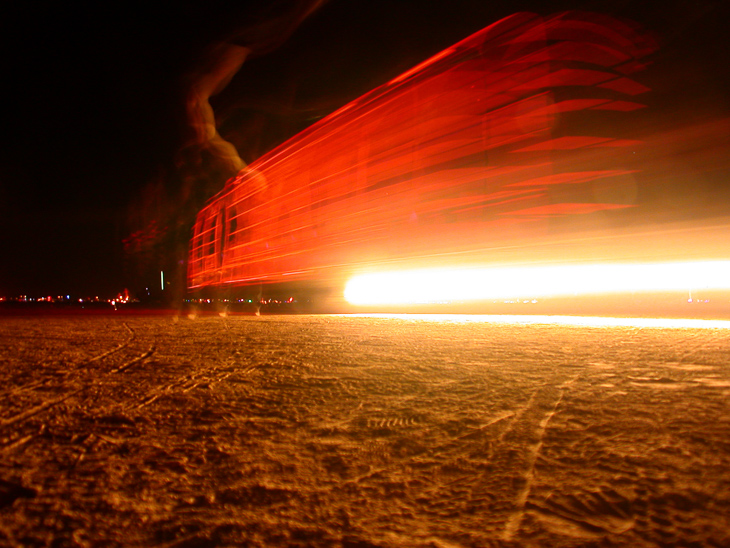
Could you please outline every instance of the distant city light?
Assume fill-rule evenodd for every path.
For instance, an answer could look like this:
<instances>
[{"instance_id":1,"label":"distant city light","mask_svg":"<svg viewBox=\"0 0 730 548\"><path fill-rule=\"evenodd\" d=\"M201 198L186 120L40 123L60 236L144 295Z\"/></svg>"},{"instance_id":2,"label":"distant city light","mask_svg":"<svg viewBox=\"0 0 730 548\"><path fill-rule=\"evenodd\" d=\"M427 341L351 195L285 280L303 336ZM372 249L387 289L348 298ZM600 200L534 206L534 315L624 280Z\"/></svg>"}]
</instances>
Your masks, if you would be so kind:
<instances>
[{"instance_id":1,"label":"distant city light","mask_svg":"<svg viewBox=\"0 0 730 548\"><path fill-rule=\"evenodd\" d=\"M699 261L693 262L638 264L593 264L531 267L427 269L376 273L356 276L347 283L344 295L348 302L355 305L390 305L479 301L495 299L527 298L638 292L669 291L689 291L693 289L730 289L730 261Z\"/></svg>"},{"instance_id":2,"label":"distant city light","mask_svg":"<svg viewBox=\"0 0 730 548\"><path fill-rule=\"evenodd\" d=\"M89 304L99 305L108 304L117 309L117 305L139 302L139 300L131 297L127 288L116 296L110 299L102 298L98 296L79 297L75 297L72 301L69 295L47 296L43 296L35 297L26 295L10 296L0 296L0 302L27 303L45 303L60 304L64 306L70 306L74 307L78 304L84 305Z\"/></svg>"}]
</instances>

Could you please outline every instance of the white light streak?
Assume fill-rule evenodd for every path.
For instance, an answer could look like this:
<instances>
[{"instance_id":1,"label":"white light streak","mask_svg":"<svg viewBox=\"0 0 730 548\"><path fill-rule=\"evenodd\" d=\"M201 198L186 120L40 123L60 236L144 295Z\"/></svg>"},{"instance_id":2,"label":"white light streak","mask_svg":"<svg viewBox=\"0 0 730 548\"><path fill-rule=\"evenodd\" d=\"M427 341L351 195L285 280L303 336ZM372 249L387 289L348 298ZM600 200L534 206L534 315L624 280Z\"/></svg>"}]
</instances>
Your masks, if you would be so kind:
<instances>
[{"instance_id":1,"label":"white light streak","mask_svg":"<svg viewBox=\"0 0 730 548\"><path fill-rule=\"evenodd\" d=\"M689 291L693 289L730 289L730 261L699 261L689 262L635 264L593 264L529 267L428 269L367 274L353 277L346 285L344 297L350 303L356 305L388 305L480 301L498 299L544 297L656 291Z\"/></svg>"}]
</instances>

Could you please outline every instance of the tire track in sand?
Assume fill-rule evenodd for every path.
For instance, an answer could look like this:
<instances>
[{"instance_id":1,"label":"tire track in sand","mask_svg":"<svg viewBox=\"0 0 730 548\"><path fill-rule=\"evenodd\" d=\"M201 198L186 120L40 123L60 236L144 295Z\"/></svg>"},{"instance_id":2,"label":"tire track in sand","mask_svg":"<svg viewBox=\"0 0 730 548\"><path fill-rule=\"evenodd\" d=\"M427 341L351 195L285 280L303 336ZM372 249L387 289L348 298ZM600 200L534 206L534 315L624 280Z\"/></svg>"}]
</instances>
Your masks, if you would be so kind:
<instances>
[{"instance_id":1,"label":"tire track in sand","mask_svg":"<svg viewBox=\"0 0 730 548\"><path fill-rule=\"evenodd\" d=\"M523 474L524 481L518 490L514 500L515 508L507 520L502 535L502 539L510 542L519 529L524 515L525 507L529 497L534 477L534 468L550 421L555 414L564 396L566 389L577 380L580 375L576 375L558 387L559 393L552 406L544 415L540 421L531 442L527 447L526 464Z\"/></svg>"},{"instance_id":2,"label":"tire track in sand","mask_svg":"<svg viewBox=\"0 0 730 548\"><path fill-rule=\"evenodd\" d=\"M72 397L81 395L86 391L100 383L102 377L76 379L73 386L69 387L62 384L56 388L56 392L61 392L60 396L49 399L44 394L44 401L9 417L0 418L0 428L16 427L29 419L52 409ZM67 371L62 380L70 379L86 366L116 353L128 347L130 343L136 339L135 333L125 321L124 326L130 333L130 337L125 342L121 343L114 348L81 362ZM106 376L121 373L152 356L156 350L154 344L145 352L127 361L104 374ZM24 392L25 388L19 388L16 393ZM16 444L11 442L6 446L15 446Z\"/></svg>"},{"instance_id":3,"label":"tire track in sand","mask_svg":"<svg viewBox=\"0 0 730 548\"><path fill-rule=\"evenodd\" d=\"M454 515L462 515L465 535L467 531L471 542L512 542L519 531L532 488L536 465L546 432L568 389L581 375L577 374L559 384L544 385L533 390L525 402L516 408L500 415L490 422L490 433L478 431L457 437L462 446L451 455L441 455L441 463L456 462L469 454L474 459L481 452L481 472L471 475L464 469L465 475L432 487L426 491L428 513L433 515L434 520L448 520Z\"/></svg>"},{"instance_id":4,"label":"tire track in sand","mask_svg":"<svg viewBox=\"0 0 730 548\"><path fill-rule=\"evenodd\" d=\"M110 356L122 350L127 347L135 340L136 335L133 329L124 321L123 326L129 333L128 338L111 349L91 357L87 359L83 359L76 363L66 367L64 372L60 377L52 378L43 378L25 385L15 387L0 395L0 399L7 400L14 397L18 397L34 391L38 388L47 386L68 380L79 373L78 371L94 363Z\"/></svg>"}]
</instances>

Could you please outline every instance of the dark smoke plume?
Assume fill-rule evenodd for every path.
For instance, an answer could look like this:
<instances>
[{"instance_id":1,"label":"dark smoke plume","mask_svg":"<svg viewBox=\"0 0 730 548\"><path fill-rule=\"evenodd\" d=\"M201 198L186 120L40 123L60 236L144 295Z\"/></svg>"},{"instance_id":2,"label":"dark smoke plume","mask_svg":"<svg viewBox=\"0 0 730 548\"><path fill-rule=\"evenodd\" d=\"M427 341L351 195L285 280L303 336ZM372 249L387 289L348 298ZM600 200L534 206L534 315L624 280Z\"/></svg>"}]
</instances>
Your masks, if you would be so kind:
<instances>
[{"instance_id":1,"label":"dark smoke plume","mask_svg":"<svg viewBox=\"0 0 730 548\"><path fill-rule=\"evenodd\" d=\"M287 40L310 14L323 4L326 0L280 0L272 2L262 1L257 9L238 15L241 24L226 22L215 36L202 46L179 79L180 145L171 165L161 167L159 173L131 204L129 218L129 236L124 240L129 278L139 294L148 293L147 286L160 287L152 281L159 279L159 271L165 271L171 286L168 292L157 296L167 302L182 300L185 284L185 261L190 229L195 215L204 202L222 187L226 181L246 166L236 147L220 135L210 99L222 91L249 58L273 51Z\"/></svg>"}]
</instances>

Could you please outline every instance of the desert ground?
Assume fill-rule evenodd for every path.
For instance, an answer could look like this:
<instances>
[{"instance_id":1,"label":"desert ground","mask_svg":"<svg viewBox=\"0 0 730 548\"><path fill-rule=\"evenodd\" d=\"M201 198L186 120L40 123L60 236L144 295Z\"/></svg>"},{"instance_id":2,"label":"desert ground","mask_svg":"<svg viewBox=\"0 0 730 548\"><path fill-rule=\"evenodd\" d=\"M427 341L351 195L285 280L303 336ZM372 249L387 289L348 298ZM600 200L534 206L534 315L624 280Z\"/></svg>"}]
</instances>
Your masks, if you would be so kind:
<instances>
[{"instance_id":1,"label":"desert ground","mask_svg":"<svg viewBox=\"0 0 730 548\"><path fill-rule=\"evenodd\" d=\"M730 329L555 325L475 317L245 316L79 316L0 317L0 546L248 546L437 547L730 546Z\"/></svg>"}]
</instances>

